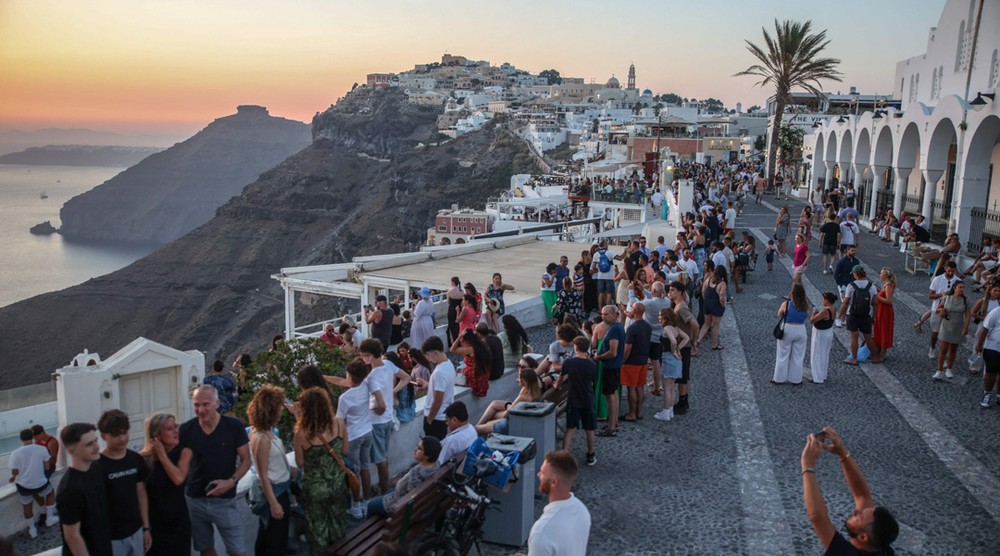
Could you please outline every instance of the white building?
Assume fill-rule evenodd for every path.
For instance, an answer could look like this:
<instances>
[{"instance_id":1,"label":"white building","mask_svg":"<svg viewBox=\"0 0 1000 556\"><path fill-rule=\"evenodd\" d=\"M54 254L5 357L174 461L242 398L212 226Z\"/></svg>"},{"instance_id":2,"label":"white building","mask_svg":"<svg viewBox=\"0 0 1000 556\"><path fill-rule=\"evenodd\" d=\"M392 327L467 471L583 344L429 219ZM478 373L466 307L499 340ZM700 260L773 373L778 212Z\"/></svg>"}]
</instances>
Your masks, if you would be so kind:
<instances>
[{"instance_id":1,"label":"white building","mask_svg":"<svg viewBox=\"0 0 1000 556\"><path fill-rule=\"evenodd\" d=\"M932 222L932 239L941 239L950 230L956 231L970 250L977 250L986 238L1000 236L1000 227L995 227L1000 208L1000 173L990 171L1000 164L1000 116L995 95L1000 77L1000 0L984 0L980 19L977 15L978 0L948 0L937 25L929 30L926 52L896 64L895 95L901 99L901 109L892 108L828 118L810 139L814 155L813 182L829 187L838 182L854 182L858 187L864 216L872 217L878 208L922 214ZM972 40L978 25L978 41Z\"/></svg>"},{"instance_id":2,"label":"white building","mask_svg":"<svg viewBox=\"0 0 1000 556\"><path fill-rule=\"evenodd\" d=\"M436 79L432 76L427 74L403 73L398 76L399 87L416 91L420 91L433 90L436 85Z\"/></svg>"},{"instance_id":3,"label":"white building","mask_svg":"<svg viewBox=\"0 0 1000 556\"><path fill-rule=\"evenodd\" d=\"M546 122L534 122L528 125L524 132L524 137L530 141L537 151L542 152L553 149L561 145L566 141L567 135L567 129L553 122L550 121Z\"/></svg>"},{"instance_id":4,"label":"white building","mask_svg":"<svg viewBox=\"0 0 1000 556\"><path fill-rule=\"evenodd\" d=\"M456 123L455 128L457 136L472 132L482 128L491 118L492 114L488 114L481 111L476 111L468 117L459 119Z\"/></svg>"}]
</instances>

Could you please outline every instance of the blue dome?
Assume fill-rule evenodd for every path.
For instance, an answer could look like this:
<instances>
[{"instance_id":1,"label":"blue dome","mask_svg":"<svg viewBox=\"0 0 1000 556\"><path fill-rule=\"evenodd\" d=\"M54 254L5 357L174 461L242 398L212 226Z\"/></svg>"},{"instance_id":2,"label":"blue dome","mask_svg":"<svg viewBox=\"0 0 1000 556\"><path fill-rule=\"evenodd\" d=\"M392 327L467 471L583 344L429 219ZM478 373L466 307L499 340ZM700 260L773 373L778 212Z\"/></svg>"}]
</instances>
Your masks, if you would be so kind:
<instances>
[{"instance_id":1,"label":"blue dome","mask_svg":"<svg viewBox=\"0 0 1000 556\"><path fill-rule=\"evenodd\" d=\"M653 92L649 89L645 89L642 93L643 96L652 96L653 94Z\"/></svg>"}]
</instances>

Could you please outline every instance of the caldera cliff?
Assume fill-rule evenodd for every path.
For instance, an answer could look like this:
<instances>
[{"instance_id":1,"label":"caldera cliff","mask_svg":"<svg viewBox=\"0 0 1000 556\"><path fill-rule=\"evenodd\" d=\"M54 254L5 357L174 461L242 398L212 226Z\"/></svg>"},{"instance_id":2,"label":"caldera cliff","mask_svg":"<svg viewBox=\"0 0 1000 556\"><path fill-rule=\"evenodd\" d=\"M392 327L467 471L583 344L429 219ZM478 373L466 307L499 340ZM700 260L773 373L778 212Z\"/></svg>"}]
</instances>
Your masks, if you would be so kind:
<instances>
[{"instance_id":1,"label":"caldera cliff","mask_svg":"<svg viewBox=\"0 0 1000 556\"><path fill-rule=\"evenodd\" d=\"M282 267L343 262L351 257L417 249L438 209L456 203L475 206L508 187L511 173L534 171L534 161L523 142L497 123L437 147L418 147L436 132L437 110L408 105L401 91L356 91L314 119L312 144L266 172L218 209L214 218L179 239L123 269L76 286L0 308L0 353L4 353L4 370L0 376L0 389L47 381L50 373L85 348L107 356L139 335L182 349L205 351L209 365L215 357L228 358L242 350L262 350L273 335L283 330L282 289L269 277Z\"/></svg>"}]
</instances>

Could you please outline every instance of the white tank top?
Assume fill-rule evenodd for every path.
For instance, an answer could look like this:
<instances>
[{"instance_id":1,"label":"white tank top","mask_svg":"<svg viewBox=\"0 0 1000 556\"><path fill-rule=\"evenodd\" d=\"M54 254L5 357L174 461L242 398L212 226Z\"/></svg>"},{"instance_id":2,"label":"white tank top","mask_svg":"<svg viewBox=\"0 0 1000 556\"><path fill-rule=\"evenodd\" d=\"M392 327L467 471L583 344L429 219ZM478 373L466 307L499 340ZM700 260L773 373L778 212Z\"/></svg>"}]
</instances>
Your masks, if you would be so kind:
<instances>
[{"instance_id":1,"label":"white tank top","mask_svg":"<svg viewBox=\"0 0 1000 556\"><path fill-rule=\"evenodd\" d=\"M290 480L290 471L282 443L275 437L270 437L270 445L268 451L268 479L273 483L281 483ZM251 460L256 470L258 467L252 449L251 452ZM254 432L255 435L264 433Z\"/></svg>"}]
</instances>

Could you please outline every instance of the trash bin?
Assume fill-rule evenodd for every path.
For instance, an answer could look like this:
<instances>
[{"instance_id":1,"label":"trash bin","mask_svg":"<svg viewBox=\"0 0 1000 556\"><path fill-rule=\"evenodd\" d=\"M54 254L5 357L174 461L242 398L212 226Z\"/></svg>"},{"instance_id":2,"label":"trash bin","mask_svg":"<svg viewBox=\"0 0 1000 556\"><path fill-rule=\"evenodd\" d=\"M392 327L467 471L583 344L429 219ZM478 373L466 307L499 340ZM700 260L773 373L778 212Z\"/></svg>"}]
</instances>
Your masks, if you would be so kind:
<instances>
[{"instance_id":1,"label":"trash bin","mask_svg":"<svg viewBox=\"0 0 1000 556\"><path fill-rule=\"evenodd\" d=\"M488 542L512 546L521 546L527 541L534 519L534 494L536 482L536 447L533 438L493 434L485 440L488 448L505 453L515 450L521 454L516 467L517 482L512 479L508 484L509 488L506 493L496 489L490 489L489 496L500 504L496 507L487 512L483 530L483 539Z\"/></svg>"},{"instance_id":2,"label":"trash bin","mask_svg":"<svg viewBox=\"0 0 1000 556\"><path fill-rule=\"evenodd\" d=\"M556 422L555 403L540 400L539 402L521 402L508 408L509 435L533 438L536 444L537 453L543 456L550 451L558 449L555 436Z\"/></svg>"}]
</instances>

